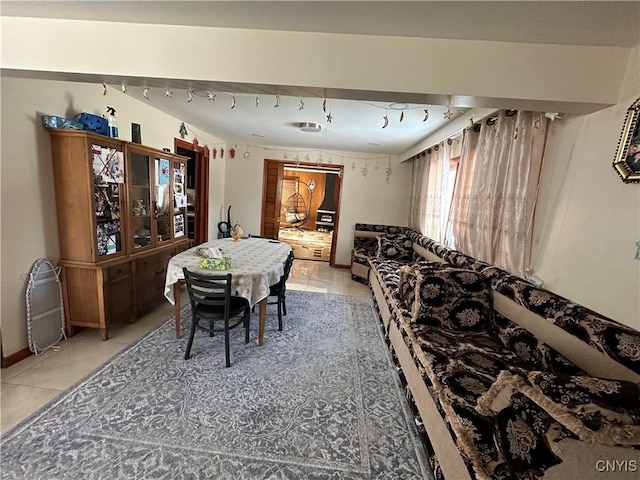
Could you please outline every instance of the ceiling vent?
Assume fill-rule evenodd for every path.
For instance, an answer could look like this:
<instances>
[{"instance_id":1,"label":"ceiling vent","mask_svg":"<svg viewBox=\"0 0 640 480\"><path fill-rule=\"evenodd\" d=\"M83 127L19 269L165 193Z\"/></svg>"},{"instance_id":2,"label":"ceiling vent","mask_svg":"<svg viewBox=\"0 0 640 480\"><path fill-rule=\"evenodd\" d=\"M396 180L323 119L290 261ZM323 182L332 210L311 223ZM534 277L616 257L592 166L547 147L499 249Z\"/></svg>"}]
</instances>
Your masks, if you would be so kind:
<instances>
[{"instance_id":1,"label":"ceiling vent","mask_svg":"<svg viewBox=\"0 0 640 480\"><path fill-rule=\"evenodd\" d=\"M304 122L298 124L298 128L302 131L309 132L320 132L321 128L321 125L317 123L313 122Z\"/></svg>"}]
</instances>

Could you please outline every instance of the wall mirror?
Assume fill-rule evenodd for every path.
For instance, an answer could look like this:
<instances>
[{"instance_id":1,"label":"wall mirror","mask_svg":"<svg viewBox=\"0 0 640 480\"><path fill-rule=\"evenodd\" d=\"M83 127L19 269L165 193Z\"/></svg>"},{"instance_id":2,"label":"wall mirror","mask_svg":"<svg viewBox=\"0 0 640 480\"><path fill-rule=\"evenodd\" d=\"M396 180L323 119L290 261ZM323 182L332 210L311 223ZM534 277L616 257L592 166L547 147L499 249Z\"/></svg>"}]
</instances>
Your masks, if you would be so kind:
<instances>
[{"instance_id":1,"label":"wall mirror","mask_svg":"<svg viewBox=\"0 0 640 480\"><path fill-rule=\"evenodd\" d=\"M625 183L640 183L640 97L628 108L616 154L613 163L613 167Z\"/></svg>"}]
</instances>

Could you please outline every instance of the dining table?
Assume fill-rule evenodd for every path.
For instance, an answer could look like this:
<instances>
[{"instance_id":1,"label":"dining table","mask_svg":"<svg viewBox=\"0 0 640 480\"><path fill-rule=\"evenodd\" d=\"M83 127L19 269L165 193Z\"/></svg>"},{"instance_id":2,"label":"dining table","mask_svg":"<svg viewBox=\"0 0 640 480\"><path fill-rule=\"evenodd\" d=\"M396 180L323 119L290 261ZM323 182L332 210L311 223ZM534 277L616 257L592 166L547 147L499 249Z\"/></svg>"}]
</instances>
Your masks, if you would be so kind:
<instances>
[{"instance_id":1,"label":"dining table","mask_svg":"<svg viewBox=\"0 0 640 480\"><path fill-rule=\"evenodd\" d=\"M202 274L219 275L232 274L232 294L246 298L252 306L259 304L258 345L263 345L266 316L267 300L271 285L277 284L284 273L284 264L291 250L289 245L277 240L255 237L236 239L230 238L221 238L198 245L173 256L169 261L166 274L164 294L168 301L175 306L175 328L176 338L180 337L181 332L180 303L180 290L184 282L183 268ZM228 270L213 270L200 267L203 249L218 249L223 257L231 258Z\"/></svg>"}]
</instances>

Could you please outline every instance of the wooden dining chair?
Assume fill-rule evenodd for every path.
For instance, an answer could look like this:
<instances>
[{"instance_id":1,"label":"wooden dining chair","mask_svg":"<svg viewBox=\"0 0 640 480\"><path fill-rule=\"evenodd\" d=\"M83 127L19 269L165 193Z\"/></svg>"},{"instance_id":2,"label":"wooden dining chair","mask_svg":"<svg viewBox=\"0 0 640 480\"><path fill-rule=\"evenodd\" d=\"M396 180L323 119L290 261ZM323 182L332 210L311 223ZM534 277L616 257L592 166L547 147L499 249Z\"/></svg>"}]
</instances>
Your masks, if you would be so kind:
<instances>
[{"instance_id":1,"label":"wooden dining chair","mask_svg":"<svg viewBox=\"0 0 640 480\"><path fill-rule=\"evenodd\" d=\"M267 300L267 305L277 305L278 311L278 321L279 329L281 332L283 327L282 322L282 316L287 315L286 306L286 281L288 280L294 259L293 251L290 251L284 266L284 272L278 283L270 287L270 291L268 297L275 297L276 299L272 301Z\"/></svg>"},{"instance_id":2,"label":"wooden dining chair","mask_svg":"<svg viewBox=\"0 0 640 480\"><path fill-rule=\"evenodd\" d=\"M229 331L243 323L245 330L245 343L249 343L250 315L250 305L248 300L242 297L231 294L232 274L220 275L206 275L193 272L183 268L184 276L190 299L192 314L192 321L189 338L184 358L189 359L195 333L197 329L203 330L213 336L214 332L223 332L225 339L225 353L226 367L230 367L230 352Z\"/></svg>"}]
</instances>

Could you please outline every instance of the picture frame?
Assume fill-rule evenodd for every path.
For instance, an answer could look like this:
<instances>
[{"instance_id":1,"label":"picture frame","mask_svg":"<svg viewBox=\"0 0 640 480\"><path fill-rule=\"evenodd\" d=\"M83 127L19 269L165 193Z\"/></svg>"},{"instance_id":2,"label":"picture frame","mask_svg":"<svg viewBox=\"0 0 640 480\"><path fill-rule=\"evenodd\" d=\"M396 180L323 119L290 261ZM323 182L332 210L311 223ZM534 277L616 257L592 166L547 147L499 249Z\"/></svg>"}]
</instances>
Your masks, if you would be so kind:
<instances>
[{"instance_id":1,"label":"picture frame","mask_svg":"<svg viewBox=\"0 0 640 480\"><path fill-rule=\"evenodd\" d=\"M628 109L626 115L616 154L613 163L613 167L618 174L625 183L640 183L640 97Z\"/></svg>"}]
</instances>

